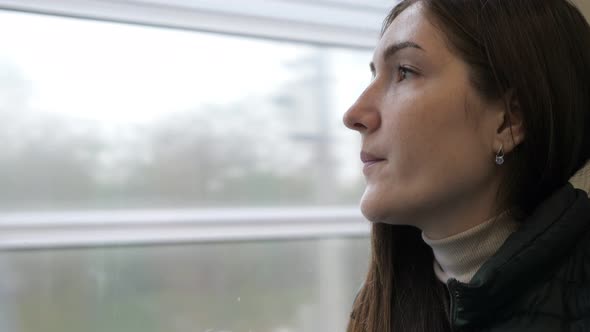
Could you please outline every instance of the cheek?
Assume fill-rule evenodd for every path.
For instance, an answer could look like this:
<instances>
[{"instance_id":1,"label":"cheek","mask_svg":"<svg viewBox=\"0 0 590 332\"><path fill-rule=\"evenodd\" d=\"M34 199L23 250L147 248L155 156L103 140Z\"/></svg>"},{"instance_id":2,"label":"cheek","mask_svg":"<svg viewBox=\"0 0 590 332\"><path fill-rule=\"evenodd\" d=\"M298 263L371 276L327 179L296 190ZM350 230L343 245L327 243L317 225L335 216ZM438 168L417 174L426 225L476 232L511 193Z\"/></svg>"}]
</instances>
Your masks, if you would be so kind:
<instances>
[{"instance_id":1,"label":"cheek","mask_svg":"<svg viewBox=\"0 0 590 332\"><path fill-rule=\"evenodd\" d=\"M458 138L464 138L466 133L464 111L457 102L433 97L423 98L408 98L398 101L395 108L390 109L382 118L384 133L387 137L386 142L392 161L400 167L399 171L406 173L418 166L434 162L438 157L452 152L462 140Z\"/></svg>"},{"instance_id":2,"label":"cheek","mask_svg":"<svg viewBox=\"0 0 590 332\"><path fill-rule=\"evenodd\" d=\"M460 88L438 87L429 91L422 91L419 96L414 97L410 95L406 98L397 100L396 107L389 110L383 117L383 129L387 136L387 145L389 149L392 175L397 183L403 183L407 187L413 187L417 190L437 190L437 186L446 187L462 181L467 181L471 178L478 176L482 155L485 151L481 147L481 139L469 114L478 110L470 109L465 91Z\"/></svg>"},{"instance_id":3,"label":"cheek","mask_svg":"<svg viewBox=\"0 0 590 332\"><path fill-rule=\"evenodd\" d=\"M424 109L424 105L413 104L398 110L388 118L383 120L387 135L387 141L386 145L389 151L389 161L396 167L394 169L398 176L404 176L411 172L415 165L423 163L427 160L438 131L439 125L437 120L427 116L428 112Z\"/></svg>"}]
</instances>

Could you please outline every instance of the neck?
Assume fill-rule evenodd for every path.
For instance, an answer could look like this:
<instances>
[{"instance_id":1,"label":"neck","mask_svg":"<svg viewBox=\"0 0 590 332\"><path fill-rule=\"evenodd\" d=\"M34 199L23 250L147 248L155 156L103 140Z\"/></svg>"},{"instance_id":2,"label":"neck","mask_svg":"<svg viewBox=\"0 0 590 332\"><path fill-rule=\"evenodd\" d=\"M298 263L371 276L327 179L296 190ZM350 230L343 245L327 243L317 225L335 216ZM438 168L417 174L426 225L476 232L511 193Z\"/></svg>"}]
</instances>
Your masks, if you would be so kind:
<instances>
[{"instance_id":1,"label":"neck","mask_svg":"<svg viewBox=\"0 0 590 332\"><path fill-rule=\"evenodd\" d=\"M463 232L474 227L499 214L504 209L500 210L496 207L497 193L499 185L499 181L488 181L490 182L479 186L480 190L478 191L466 193L448 201L442 206L435 208L425 210L428 215L413 220L421 220L415 225L422 230L425 236L434 240L446 238Z\"/></svg>"}]
</instances>

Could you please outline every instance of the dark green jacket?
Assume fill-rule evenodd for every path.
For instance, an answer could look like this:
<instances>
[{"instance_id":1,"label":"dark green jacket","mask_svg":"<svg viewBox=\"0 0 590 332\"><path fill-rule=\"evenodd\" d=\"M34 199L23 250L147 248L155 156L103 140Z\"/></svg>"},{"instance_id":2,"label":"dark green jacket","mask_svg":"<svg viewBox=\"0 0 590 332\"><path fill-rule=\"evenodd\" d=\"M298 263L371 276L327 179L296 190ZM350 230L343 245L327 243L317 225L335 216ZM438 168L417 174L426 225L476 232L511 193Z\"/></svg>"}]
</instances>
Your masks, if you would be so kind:
<instances>
[{"instance_id":1,"label":"dark green jacket","mask_svg":"<svg viewBox=\"0 0 590 332\"><path fill-rule=\"evenodd\" d=\"M467 285L451 278L447 283L450 295L449 314L454 331L527 332L561 331L578 332L590 332L590 201L584 191L574 188L568 183L553 194L535 210L533 214L525 220L520 229L511 235L501 247L478 271Z\"/></svg>"}]
</instances>

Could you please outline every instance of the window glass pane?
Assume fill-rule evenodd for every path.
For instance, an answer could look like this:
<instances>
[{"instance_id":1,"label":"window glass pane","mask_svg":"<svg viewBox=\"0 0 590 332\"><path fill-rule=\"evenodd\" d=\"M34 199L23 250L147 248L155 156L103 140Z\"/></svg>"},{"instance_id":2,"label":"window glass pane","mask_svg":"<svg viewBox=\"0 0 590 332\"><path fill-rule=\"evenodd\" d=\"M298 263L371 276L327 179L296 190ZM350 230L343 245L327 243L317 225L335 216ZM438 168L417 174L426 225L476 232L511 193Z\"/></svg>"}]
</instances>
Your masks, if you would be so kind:
<instances>
[{"instance_id":1,"label":"window glass pane","mask_svg":"<svg viewBox=\"0 0 590 332\"><path fill-rule=\"evenodd\" d=\"M3 46L0 52L0 138L3 148L0 158L0 210L96 209L263 205L268 206L297 205L356 204L362 191L358 136L343 127L342 114L370 80L368 66L370 51L350 50L220 35L0 11L0 31Z\"/></svg>"},{"instance_id":2,"label":"window glass pane","mask_svg":"<svg viewBox=\"0 0 590 332\"><path fill-rule=\"evenodd\" d=\"M23 332L104 332L195 332L248 331L265 332L311 332L344 331L355 293L360 287L368 259L368 245L365 238L353 239L310 240L302 241L227 243L161 247L134 247L41 251L0 252L0 331Z\"/></svg>"}]
</instances>

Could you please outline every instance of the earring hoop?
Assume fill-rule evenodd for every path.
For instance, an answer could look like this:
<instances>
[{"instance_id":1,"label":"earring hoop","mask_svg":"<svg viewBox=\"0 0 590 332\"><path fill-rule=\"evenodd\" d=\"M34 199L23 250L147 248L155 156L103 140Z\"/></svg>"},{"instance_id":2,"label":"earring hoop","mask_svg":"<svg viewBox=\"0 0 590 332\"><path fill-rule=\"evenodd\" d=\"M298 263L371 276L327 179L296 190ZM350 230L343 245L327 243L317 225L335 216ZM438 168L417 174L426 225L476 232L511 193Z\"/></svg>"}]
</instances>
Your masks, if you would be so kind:
<instances>
[{"instance_id":1,"label":"earring hoop","mask_svg":"<svg viewBox=\"0 0 590 332\"><path fill-rule=\"evenodd\" d=\"M495 161L497 165L502 165L504 162L504 158L503 145L501 145L501 146L497 154L496 153Z\"/></svg>"}]
</instances>

